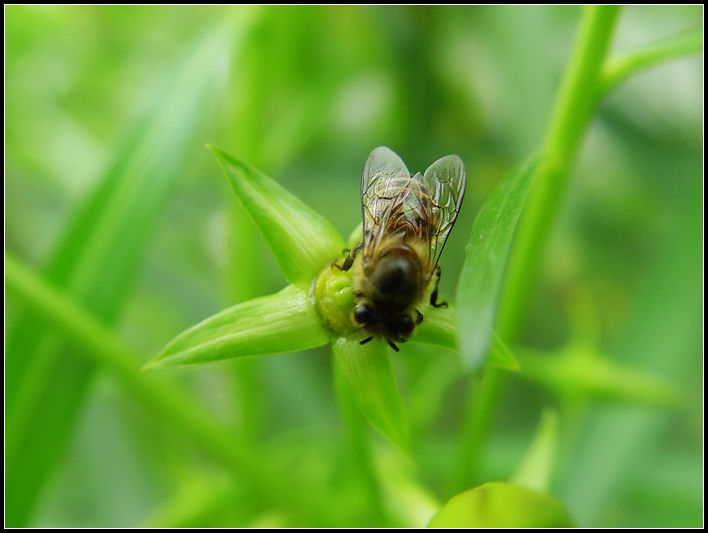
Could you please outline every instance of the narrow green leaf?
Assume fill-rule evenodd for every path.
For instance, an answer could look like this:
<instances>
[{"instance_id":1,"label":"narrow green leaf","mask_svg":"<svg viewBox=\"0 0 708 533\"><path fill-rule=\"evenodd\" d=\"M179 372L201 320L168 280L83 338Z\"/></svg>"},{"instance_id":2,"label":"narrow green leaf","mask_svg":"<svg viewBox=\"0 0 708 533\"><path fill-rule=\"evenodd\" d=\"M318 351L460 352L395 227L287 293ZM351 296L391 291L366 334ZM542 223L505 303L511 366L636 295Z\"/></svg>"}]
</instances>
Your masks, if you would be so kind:
<instances>
[{"instance_id":1,"label":"narrow green leaf","mask_svg":"<svg viewBox=\"0 0 708 533\"><path fill-rule=\"evenodd\" d=\"M409 428L407 416L398 388L388 354L389 348L382 342L376 340L360 346L358 339L340 337L333 344L333 351L340 369L348 384L353 397L363 415L370 424L405 451L409 450Z\"/></svg>"},{"instance_id":2,"label":"narrow green leaf","mask_svg":"<svg viewBox=\"0 0 708 533\"><path fill-rule=\"evenodd\" d=\"M651 375L642 370L622 365L584 345L571 345L557 354L539 353L528 350L520 353L524 371L523 375L537 382L562 397L590 399L594 401L619 402L629 402L661 407L673 408L681 405L685 400L676 384L658 376Z\"/></svg>"},{"instance_id":3,"label":"narrow green leaf","mask_svg":"<svg viewBox=\"0 0 708 533\"><path fill-rule=\"evenodd\" d=\"M518 220L528 195L535 164L527 163L504 180L482 208L475 221L470 239L466 248L466 257L459 280L456 300L458 308L461 354L466 367L471 371L479 368L484 362L492 340L492 335L499 296L508 257Z\"/></svg>"},{"instance_id":4,"label":"narrow green leaf","mask_svg":"<svg viewBox=\"0 0 708 533\"><path fill-rule=\"evenodd\" d=\"M353 398L349 387L340 367L339 359L335 358L332 366L334 386L339 413L342 419L347 439L348 457L347 461L366 490L367 505L378 523L386 522L388 513L385 500L382 494L382 485L377 472L372 451L370 435L366 430L366 424Z\"/></svg>"},{"instance_id":5,"label":"narrow green leaf","mask_svg":"<svg viewBox=\"0 0 708 533\"><path fill-rule=\"evenodd\" d=\"M447 308L438 308L426 307L422 309L425 319L415 330L410 342L415 342L434 345L455 351L459 350L457 310L451 306ZM520 371L521 365L509 348L495 331L492 331L491 345L489 351L488 365L495 368L511 371Z\"/></svg>"},{"instance_id":6,"label":"narrow green leaf","mask_svg":"<svg viewBox=\"0 0 708 533\"><path fill-rule=\"evenodd\" d=\"M492 331L492 343L487 364L492 367L499 369L517 372L521 370L521 366L518 360L510 349L501 338L496 331Z\"/></svg>"},{"instance_id":7,"label":"narrow green leaf","mask_svg":"<svg viewBox=\"0 0 708 533\"><path fill-rule=\"evenodd\" d=\"M52 282L66 290L98 317L109 322L115 321L130 294L130 287L152 229L178 176L197 126L223 77L225 61L230 49L231 30L219 28L196 46L174 72L170 72L156 92L150 114L137 125L92 194L75 214L44 272ZM6 367L7 433L7 524L13 526L27 525L39 493L54 464L63 452L94 371L94 365L87 361L77 361L64 355L77 348L65 344L47 329L36 313L27 313L18 319L15 327L8 334Z\"/></svg>"},{"instance_id":8,"label":"narrow green leaf","mask_svg":"<svg viewBox=\"0 0 708 533\"><path fill-rule=\"evenodd\" d=\"M147 364L146 368L200 364L231 358L298 351L323 345L329 341L329 335L322 325L314 304L311 300L308 288L291 285L275 294L250 300L228 308L192 327L176 337L151 361Z\"/></svg>"},{"instance_id":9,"label":"narrow green leaf","mask_svg":"<svg viewBox=\"0 0 708 533\"><path fill-rule=\"evenodd\" d=\"M363 236L363 223L359 223L351 233L347 240L347 248L351 249L358 244L362 242Z\"/></svg>"},{"instance_id":10,"label":"narrow green leaf","mask_svg":"<svg viewBox=\"0 0 708 533\"><path fill-rule=\"evenodd\" d=\"M414 342L439 346L450 350L457 351L459 346L458 339L458 325L456 309L451 306L447 308L435 308L428 306L421 308L424 318L420 325L417 326L409 342Z\"/></svg>"},{"instance_id":11,"label":"narrow green leaf","mask_svg":"<svg viewBox=\"0 0 708 533\"><path fill-rule=\"evenodd\" d=\"M438 528L547 528L573 527L566 508L556 499L548 494L510 483L498 482L490 482L457 495L450 499L431 520L427 527Z\"/></svg>"},{"instance_id":12,"label":"narrow green leaf","mask_svg":"<svg viewBox=\"0 0 708 533\"><path fill-rule=\"evenodd\" d=\"M279 184L248 164L232 157L218 147L209 146L217 159L243 205L266 239L286 279L291 283L297 283L309 281L323 268L325 264L341 255L344 244L340 235L327 220L290 193Z\"/></svg>"},{"instance_id":13,"label":"narrow green leaf","mask_svg":"<svg viewBox=\"0 0 708 533\"><path fill-rule=\"evenodd\" d=\"M548 490L557 446L558 434L558 425L556 412L550 408L543 412L534 440L517 469L512 480L515 484L542 491Z\"/></svg>"},{"instance_id":14,"label":"narrow green leaf","mask_svg":"<svg viewBox=\"0 0 708 533\"><path fill-rule=\"evenodd\" d=\"M244 446L239 434L212 419L192 400L186 392L164 378L164 373L147 374L140 371L138 356L99 321L73 300L9 254L5 255L6 287L57 329L58 334L71 340L77 348L68 352L67 356L73 364L79 364L83 360L102 368L109 374L131 399L138 401L157 421L170 425L177 435L182 435L194 442L242 480L248 482L268 500L299 512L304 505L280 486L280 478L268 463L254 460L254 451Z\"/></svg>"},{"instance_id":15,"label":"narrow green leaf","mask_svg":"<svg viewBox=\"0 0 708 533\"><path fill-rule=\"evenodd\" d=\"M244 520L239 514L238 506L233 504L239 501L238 491L230 477L222 475L212 475L206 476L202 474L197 477L191 477L180 487L172 489L169 499L159 505L140 526L147 528L188 528L213 527L214 516L227 515L231 521Z\"/></svg>"},{"instance_id":16,"label":"narrow green leaf","mask_svg":"<svg viewBox=\"0 0 708 533\"><path fill-rule=\"evenodd\" d=\"M666 61L686 55L698 53L702 50L703 42L702 29L701 27L685 31L643 47L637 50L621 54L606 61L602 70L599 93L602 95L610 91L630 77L639 72Z\"/></svg>"},{"instance_id":17,"label":"narrow green leaf","mask_svg":"<svg viewBox=\"0 0 708 533\"><path fill-rule=\"evenodd\" d=\"M519 221L518 209L513 209L516 234L511 254L505 249L502 258L497 257L496 262L507 263L503 286L497 287L497 275L492 276L487 299L493 305L462 309L468 303L458 296L463 328L466 334L475 327L475 316L493 321L496 307L496 328L507 342L516 342L535 277L545 248L545 244L565 191L570 170L596 101L600 71L609 49L620 10L620 6L585 6L574 46L560 85L543 141L540 156L533 170L522 181L532 181L533 193L524 192L523 220ZM503 387L503 377L495 368L485 373L481 384L471 396L465 420L464 453L461 457L460 475L463 479L479 466L480 456L487 440L496 401ZM474 334L465 337L470 343L471 352L464 351L474 367L484 355L488 341L484 330L476 343ZM483 292L486 279L482 274L470 288L462 282L459 291L472 293ZM468 256L461 278L475 278L473 259Z\"/></svg>"}]
</instances>

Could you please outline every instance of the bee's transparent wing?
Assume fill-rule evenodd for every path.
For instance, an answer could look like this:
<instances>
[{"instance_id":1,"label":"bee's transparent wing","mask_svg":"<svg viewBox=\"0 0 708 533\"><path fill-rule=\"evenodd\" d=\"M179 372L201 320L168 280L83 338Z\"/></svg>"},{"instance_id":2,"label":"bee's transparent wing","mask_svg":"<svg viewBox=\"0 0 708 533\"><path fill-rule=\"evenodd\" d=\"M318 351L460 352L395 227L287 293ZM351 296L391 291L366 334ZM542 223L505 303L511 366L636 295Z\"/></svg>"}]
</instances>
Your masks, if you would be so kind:
<instances>
[{"instance_id":1,"label":"bee's transparent wing","mask_svg":"<svg viewBox=\"0 0 708 533\"><path fill-rule=\"evenodd\" d=\"M370 154L364 168L361 180L361 195L364 253L373 249L383 236L387 219L392 211L393 206L399 203L410 183L410 174L406 166L399 156L388 148L382 146L374 149Z\"/></svg>"},{"instance_id":2,"label":"bee's transparent wing","mask_svg":"<svg viewBox=\"0 0 708 533\"><path fill-rule=\"evenodd\" d=\"M431 250L430 254L431 268L437 264L447 239L457 218L464 196L466 185L466 178L464 164L460 157L456 155L449 155L435 161L426 171L422 178L419 174L414 177L423 181L424 189L431 200L429 219L431 225L430 240Z\"/></svg>"}]
</instances>

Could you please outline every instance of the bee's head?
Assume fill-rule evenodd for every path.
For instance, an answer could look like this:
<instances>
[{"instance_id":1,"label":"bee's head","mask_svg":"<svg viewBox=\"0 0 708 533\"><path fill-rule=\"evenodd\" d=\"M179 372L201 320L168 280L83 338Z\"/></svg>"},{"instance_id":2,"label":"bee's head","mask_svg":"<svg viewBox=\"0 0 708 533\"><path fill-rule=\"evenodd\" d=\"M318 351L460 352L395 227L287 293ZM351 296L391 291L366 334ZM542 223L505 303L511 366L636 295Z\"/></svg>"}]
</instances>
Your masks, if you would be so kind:
<instances>
[{"instance_id":1,"label":"bee's head","mask_svg":"<svg viewBox=\"0 0 708 533\"><path fill-rule=\"evenodd\" d=\"M377 320L376 314L371 306L365 303L361 303L356 306L354 313L354 318L357 323L365 326L369 325L373 325Z\"/></svg>"},{"instance_id":2,"label":"bee's head","mask_svg":"<svg viewBox=\"0 0 708 533\"><path fill-rule=\"evenodd\" d=\"M398 341L403 342L408 339L411 335L414 329L415 325L414 321L409 314L403 314L398 316L397 316L391 325L392 325L398 337Z\"/></svg>"},{"instance_id":3,"label":"bee's head","mask_svg":"<svg viewBox=\"0 0 708 533\"><path fill-rule=\"evenodd\" d=\"M408 313L394 314L388 314L381 316L371 304L363 303L359 303L354 310L354 318L356 322L364 327L369 333L380 334L395 342L405 342L411 335L415 327L415 323L412 317Z\"/></svg>"}]
</instances>

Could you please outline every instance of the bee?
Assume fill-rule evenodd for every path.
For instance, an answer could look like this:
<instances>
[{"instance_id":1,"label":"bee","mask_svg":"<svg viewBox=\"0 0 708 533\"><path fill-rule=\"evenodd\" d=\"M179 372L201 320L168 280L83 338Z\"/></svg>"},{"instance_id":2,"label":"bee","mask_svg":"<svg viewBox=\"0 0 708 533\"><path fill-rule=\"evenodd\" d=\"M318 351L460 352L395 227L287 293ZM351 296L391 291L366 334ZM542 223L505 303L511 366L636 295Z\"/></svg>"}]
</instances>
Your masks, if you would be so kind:
<instances>
[{"instance_id":1,"label":"bee","mask_svg":"<svg viewBox=\"0 0 708 533\"><path fill-rule=\"evenodd\" d=\"M458 215L465 192L466 179L463 161L457 155L448 155L431 164L424 174L418 173L412 176L399 156L386 147L378 147L371 152L363 170L360 189L363 229L363 241L349 251L342 265L334 264L341 270L353 269L352 274L355 305L352 319L369 335L359 343L364 344L376 337L384 338L392 349L400 351L396 343L406 342L424 316L416 307L429 295L429 303L434 307L446 306L446 302L438 302L438 286L441 272L438 262L444 246Z\"/></svg>"}]
</instances>

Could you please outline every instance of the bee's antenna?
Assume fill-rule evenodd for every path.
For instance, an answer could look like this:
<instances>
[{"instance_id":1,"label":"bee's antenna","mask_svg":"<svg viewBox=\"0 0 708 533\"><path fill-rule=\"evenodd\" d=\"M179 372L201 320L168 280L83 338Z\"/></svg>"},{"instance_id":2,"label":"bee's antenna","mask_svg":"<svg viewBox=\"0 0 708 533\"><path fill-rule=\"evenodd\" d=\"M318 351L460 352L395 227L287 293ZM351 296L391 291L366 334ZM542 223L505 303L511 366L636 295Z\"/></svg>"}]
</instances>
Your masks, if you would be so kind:
<instances>
[{"instance_id":1,"label":"bee's antenna","mask_svg":"<svg viewBox=\"0 0 708 533\"><path fill-rule=\"evenodd\" d=\"M363 345L371 341L374 338L371 336L362 340L362 341L358 344Z\"/></svg>"},{"instance_id":2,"label":"bee's antenna","mask_svg":"<svg viewBox=\"0 0 708 533\"><path fill-rule=\"evenodd\" d=\"M400 351L396 344L389 340L388 343L391 348L396 352L398 352Z\"/></svg>"}]
</instances>

